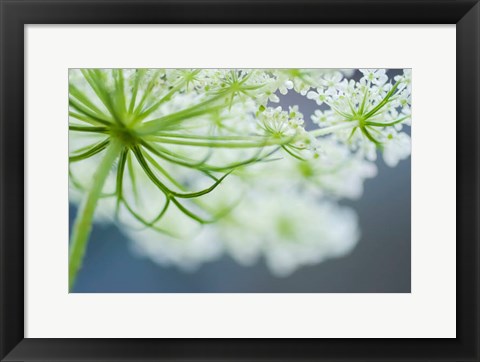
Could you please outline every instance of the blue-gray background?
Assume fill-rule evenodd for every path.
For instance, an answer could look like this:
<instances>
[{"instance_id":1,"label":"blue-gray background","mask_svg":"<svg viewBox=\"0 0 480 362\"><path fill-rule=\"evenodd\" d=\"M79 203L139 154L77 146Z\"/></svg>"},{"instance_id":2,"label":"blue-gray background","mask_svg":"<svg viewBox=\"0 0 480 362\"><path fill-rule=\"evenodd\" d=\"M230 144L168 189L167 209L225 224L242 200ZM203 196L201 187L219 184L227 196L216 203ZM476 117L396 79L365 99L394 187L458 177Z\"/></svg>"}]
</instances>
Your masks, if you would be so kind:
<instances>
[{"instance_id":1,"label":"blue-gray background","mask_svg":"<svg viewBox=\"0 0 480 362\"><path fill-rule=\"evenodd\" d=\"M411 166L410 159L402 161L395 169L387 167L380 158L377 164L379 173L376 177L365 182L365 190L361 199L356 201L344 201L340 204L351 206L358 214L361 233L361 239L352 252L344 257L329 260L314 266L303 267L287 277L280 278L272 276L262 261L252 267L242 267L228 257L224 257L216 261L204 264L194 272L184 272L174 267L162 267L147 259L137 256L130 251L128 239L113 225L94 225L83 266L80 272L73 292L118 292L129 293L168 292L306 292L353 293L409 293L411 286ZM317 107L315 103L302 97L291 94L281 100L283 104L298 104L306 119ZM70 227L76 215L76 207L70 206ZM391 70L387 73L391 77L398 72Z\"/></svg>"}]
</instances>

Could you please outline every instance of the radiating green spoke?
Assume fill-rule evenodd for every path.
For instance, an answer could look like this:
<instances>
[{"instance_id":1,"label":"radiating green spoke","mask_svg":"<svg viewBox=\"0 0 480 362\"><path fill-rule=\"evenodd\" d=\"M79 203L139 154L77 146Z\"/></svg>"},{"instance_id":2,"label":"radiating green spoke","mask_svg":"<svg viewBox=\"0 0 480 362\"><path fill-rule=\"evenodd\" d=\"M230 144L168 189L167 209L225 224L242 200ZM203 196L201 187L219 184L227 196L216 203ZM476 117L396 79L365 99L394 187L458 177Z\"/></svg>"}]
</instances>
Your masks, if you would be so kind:
<instances>
[{"instance_id":1,"label":"radiating green spoke","mask_svg":"<svg viewBox=\"0 0 480 362\"><path fill-rule=\"evenodd\" d=\"M209 224L214 222L218 219L214 219L208 220L201 217L189 210L184 206L177 200L174 198L172 198L172 202L176 205L179 210L187 216L193 219L199 223L202 224Z\"/></svg>"},{"instance_id":2,"label":"radiating green spoke","mask_svg":"<svg viewBox=\"0 0 480 362\"><path fill-rule=\"evenodd\" d=\"M121 153L120 155L119 162L117 167L116 182L116 195L117 195L115 211L116 218L118 218L119 211L120 207L120 203L123 198L123 182L125 166L127 158L128 152L128 148L124 148Z\"/></svg>"},{"instance_id":3,"label":"radiating green spoke","mask_svg":"<svg viewBox=\"0 0 480 362\"><path fill-rule=\"evenodd\" d=\"M137 213L125 199L122 199L122 203L126 208L129 213L139 222L144 226L144 228L137 230L139 231L144 230L150 228L156 231L173 237L178 237L172 233L172 232L165 229L160 228L153 223L148 221ZM164 212L156 222L160 221L162 216L166 213Z\"/></svg>"},{"instance_id":4,"label":"radiating green spoke","mask_svg":"<svg viewBox=\"0 0 480 362\"><path fill-rule=\"evenodd\" d=\"M71 163L80 161L91 157L97 154L105 149L108 145L110 141L111 140L107 139L97 144L86 151L80 154L72 156L69 157L69 160Z\"/></svg>"},{"instance_id":5,"label":"radiating green spoke","mask_svg":"<svg viewBox=\"0 0 480 362\"><path fill-rule=\"evenodd\" d=\"M139 85L142 79L146 73L146 69L137 69L136 72L135 80L134 81L134 85L132 89L132 94L129 105L128 112L129 114L133 114L134 112Z\"/></svg>"},{"instance_id":6,"label":"radiating green spoke","mask_svg":"<svg viewBox=\"0 0 480 362\"><path fill-rule=\"evenodd\" d=\"M87 96L74 85L73 84L69 84L69 93L93 112L94 112L97 117L100 118L104 119L108 119L108 116L93 103L88 96Z\"/></svg>"},{"instance_id":7,"label":"radiating green spoke","mask_svg":"<svg viewBox=\"0 0 480 362\"><path fill-rule=\"evenodd\" d=\"M84 132L95 133L106 133L108 132L108 128L104 127L88 127L84 126L70 125L69 128L70 131Z\"/></svg>"},{"instance_id":8,"label":"radiating green spoke","mask_svg":"<svg viewBox=\"0 0 480 362\"><path fill-rule=\"evenodd\" d=\"M155 185L157 185L161 190L169 195L179 198L194 198L202 196L207 194L214 190L233 170L231 170L224 175L220 178L214 184L209 187L202 190L196 192L184 193L178 192L171 190L160 181L155 175L149 166L147 161L145 159L142 151L137 147L137 158L139 158L139 161L147 174ZM169 180L173 179L166 171L157 164L162 171L161 171Z\"/></svg>"},{"instance_id":9,"label":"radiating green spoke","mask_svg":"<svg viewBox=\"0 0 480 362\"><path fill-rule=\"evenodd\" d=\"M71 116L89 123L94 122L104 125L108 126L112 124L111 123L109 119L100 117L94 112L91 111L91 110L84 106L82 104L71 98L69 98L69 105L78 112L81 114L77 114L73 113L74 115L70 114ZM83 118L79 118L82 116L83 114Z\"/></svg>"}]
</instances>

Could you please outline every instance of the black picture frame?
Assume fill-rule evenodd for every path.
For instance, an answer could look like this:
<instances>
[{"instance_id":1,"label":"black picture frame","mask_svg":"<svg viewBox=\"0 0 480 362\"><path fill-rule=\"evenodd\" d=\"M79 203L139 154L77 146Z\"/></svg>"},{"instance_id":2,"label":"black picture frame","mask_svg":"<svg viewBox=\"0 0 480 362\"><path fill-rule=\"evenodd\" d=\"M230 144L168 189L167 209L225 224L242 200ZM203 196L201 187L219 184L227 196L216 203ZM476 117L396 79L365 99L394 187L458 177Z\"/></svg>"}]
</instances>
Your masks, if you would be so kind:
<instances>
[{"instance_id":1,"label":"black picture frame","mask_svg":"<svg viewBox=\"0 0 480 362\"><path fill-rule=\"evenodd\" d=\"M409 0L405 1L371 0L298 0L257 1L173 0L112 0L87 1L51 0L46 1L24 0L0 0L1 28L1 89L0 226L1 287L0 320L0 361L235 361L479 361L479 193L479 151L480 5L477 0ZM24 204L24 145L24 25L29 24L174 24L200 24L456 24L457 97L456 142L457 168L457 248L456 261L457 309L456 316L457 338L453 339L28 339L24 338Z\"/></svg>"}]
</instances>

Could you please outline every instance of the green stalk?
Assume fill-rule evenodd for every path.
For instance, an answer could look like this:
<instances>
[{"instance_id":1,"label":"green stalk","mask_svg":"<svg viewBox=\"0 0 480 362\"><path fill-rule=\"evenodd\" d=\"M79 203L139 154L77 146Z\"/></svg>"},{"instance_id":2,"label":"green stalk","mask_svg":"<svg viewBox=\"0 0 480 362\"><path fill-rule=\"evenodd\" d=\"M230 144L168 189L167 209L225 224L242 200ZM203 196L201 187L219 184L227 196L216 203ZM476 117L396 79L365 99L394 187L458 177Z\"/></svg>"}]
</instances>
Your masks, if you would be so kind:
<instances>
[{"instance_id":1,"label":"green stalk","mask_svg":"<svg viewBox=\"0 0 480 362\"><path fill-rule=\"evenodd\" d=\"M122 144L117 140L112 140L107 148L104 157L95 173L93 177L93 184L81 203L73 228L71 238L69 264L69 290L71 291L74 285L77 275L82 263L92 226L93 218L97 203L101 195L102 190L107 177L115 161L121 152Z\"/></svg>"},{"instance_id":2,"label":"green stalk","mask_svg":"<svg viewBox=\"0 0 480 362\"><path fill-rule=\"evenodd\" d=\"M312 135L316 137L326 135L335 132L339 130L351 128L356 127L359 125L359 121L355 120L357 121L350 121L346 122L336 125L324 128L317 129L309 132Z\"/></svg>"},{"instance_id":3,"label":"green stalk","mask_svg":"<svg viewBox=\"0 0 480 362\"><path fill-rule=\"evenodd\" d=\"M162 144L173 144L180 145L201 147L234 148L252 148L265 147L275 145L281 145L287 143L293 139L291 137L275 138L266 139L261 142L256 142L255 138L252 142L233 142L229 141L225 142L217 141L204 141L190 140L170 138L156 136L152 136L148 139L154 140Z\"/></svg>"}]
</instances>

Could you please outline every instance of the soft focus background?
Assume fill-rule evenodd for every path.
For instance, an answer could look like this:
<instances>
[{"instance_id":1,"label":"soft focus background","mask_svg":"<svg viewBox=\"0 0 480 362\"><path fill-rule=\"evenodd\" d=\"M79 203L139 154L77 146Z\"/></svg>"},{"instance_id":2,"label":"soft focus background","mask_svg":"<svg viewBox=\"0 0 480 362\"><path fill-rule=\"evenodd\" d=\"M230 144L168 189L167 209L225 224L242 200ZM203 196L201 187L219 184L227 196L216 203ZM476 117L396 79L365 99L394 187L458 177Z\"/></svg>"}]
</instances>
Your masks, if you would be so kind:
<instances>
[{"instance_id":1,"label":"soft focus background","mask_svg":"<svg viewBox=\"0 0 480 362\"><path fill-rule=\"evenodd\" d=\"M268 270L262 260L250 267L241 266L228 257L204 264L195 272L186 272L174 267L163 267L146 258L142 258L132 252L129 240L113 225L94 224L83 267L80 272L73 292L99 293L112 292L137 293L161 292L227 292L231 293L254 292L272 292L383 293L408 293L411 289L411 159L400 162L396 168L387 167L380 156L377 162L378 175L372 179L366 179L363 197L356 201L342 200L340 204L352 207L357 212L361 234L361 239L352 252L342 258L330 259L316 265L303 267L287 277L275 277ZM291 92L280 100L282 106L298 104L307 122L317 106L314 102ZM76 207L70 206L70 229L76 214ZM389 70L388 75L392 77L400 72ZM353 78L359 77L358 71Z\"/></svg>"}]
</instances>

